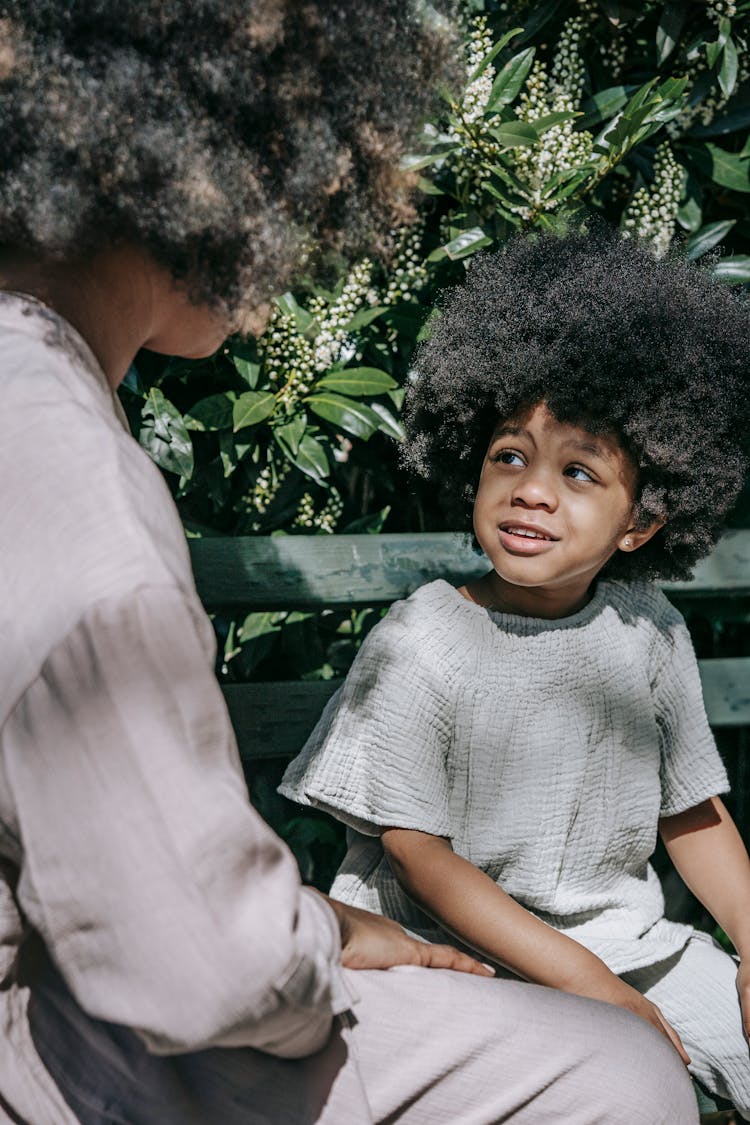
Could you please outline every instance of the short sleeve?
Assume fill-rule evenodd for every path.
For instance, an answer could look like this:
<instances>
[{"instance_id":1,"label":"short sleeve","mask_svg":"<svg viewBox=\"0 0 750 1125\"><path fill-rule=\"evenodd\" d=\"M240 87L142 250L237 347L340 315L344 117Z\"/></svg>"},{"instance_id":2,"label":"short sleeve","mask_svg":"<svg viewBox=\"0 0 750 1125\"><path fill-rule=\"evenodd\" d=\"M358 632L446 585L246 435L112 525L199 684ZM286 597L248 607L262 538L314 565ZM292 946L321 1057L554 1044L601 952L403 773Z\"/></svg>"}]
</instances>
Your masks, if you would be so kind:
<instances>
[{"instance_id":1,"label":"short sleeve","mask_svg":"<svg viewBox=\"0 0 750 1125\"><path fill-rule=\"evenodd\" d=\"M730 790L727 775L720 757L706 715L699 672L691 640L683 618L669 603L660 632L654 695L661 754L661 816L674 815L698 804L710 797Z\"/></svg>"},{"instance_id":2,"label":"short sleeve","mask_svg":"<svg viewBox=\"0 0 750 1125\"><path fill-rule=\"evenodd\" d=\"M298 803L319 807L364 834L377 835L382 827L403 827L447 837L452 835L449 817L446 757L452 726L449 687L431 651L430 632L411 600L394 604L387 617L374 628L362 646L343 686L328 704L305 747L285 773L279 792Z\"/></svg>"}]
</instances>

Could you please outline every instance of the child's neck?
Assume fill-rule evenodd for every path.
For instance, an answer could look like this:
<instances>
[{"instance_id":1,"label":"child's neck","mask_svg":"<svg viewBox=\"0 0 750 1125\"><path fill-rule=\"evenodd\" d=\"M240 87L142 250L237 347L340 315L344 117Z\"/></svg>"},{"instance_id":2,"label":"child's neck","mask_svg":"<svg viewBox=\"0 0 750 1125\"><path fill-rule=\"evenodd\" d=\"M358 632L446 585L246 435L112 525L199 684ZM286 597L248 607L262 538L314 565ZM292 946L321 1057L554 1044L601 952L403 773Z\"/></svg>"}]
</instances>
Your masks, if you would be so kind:
<instances>
[{"instance_id":1,"label":"child's neck","mask_svg":"<svg viewBox=\"0 0 750 1125\"><path fill-rule=\"evenodd\" d=\"M588 580L583 584L560 587L523 587L507 582L493 570L481 578L460 588L459 592L470 601L494 610L521 616L555 619L565 618L576 613L588 603L593 595L594 585Z\"/></svg>"}]
</instances>

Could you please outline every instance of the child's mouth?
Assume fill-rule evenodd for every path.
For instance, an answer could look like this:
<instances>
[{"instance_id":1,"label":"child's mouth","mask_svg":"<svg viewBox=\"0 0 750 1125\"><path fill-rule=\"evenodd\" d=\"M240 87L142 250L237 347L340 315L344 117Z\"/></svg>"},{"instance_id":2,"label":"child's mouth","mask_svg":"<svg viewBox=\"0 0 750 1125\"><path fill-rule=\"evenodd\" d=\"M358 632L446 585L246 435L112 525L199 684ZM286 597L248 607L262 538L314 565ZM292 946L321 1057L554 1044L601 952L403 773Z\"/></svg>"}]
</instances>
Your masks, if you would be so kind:
<instances>
[{"instance_id":1,"label":"child's mouth","mask_svg":"<svg viewBox=\"0 0 750 1125\"><path fill-rule=\"evenodd\" d=\"M513 550L529 553L533 553L545 545L554 543L557 539L547 531L540 528L536 528L528 525L505 523L498 528L500 538L503 545Z\"/></svg>"}]
</instances>

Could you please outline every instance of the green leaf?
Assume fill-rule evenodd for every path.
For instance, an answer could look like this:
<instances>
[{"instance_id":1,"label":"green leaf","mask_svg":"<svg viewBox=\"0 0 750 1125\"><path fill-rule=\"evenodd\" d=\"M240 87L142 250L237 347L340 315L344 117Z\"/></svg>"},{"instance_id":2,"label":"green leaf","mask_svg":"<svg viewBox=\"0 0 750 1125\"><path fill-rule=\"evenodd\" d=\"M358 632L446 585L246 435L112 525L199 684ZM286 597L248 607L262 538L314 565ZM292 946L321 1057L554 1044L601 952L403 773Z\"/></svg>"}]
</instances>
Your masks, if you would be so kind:
<instances>
[{"instance_id":1,"label":"green leaf","mask_svg":"<svg viewBox=\"0 0 750 1125\"><path fill-rule=\"evenodd\" d=\"M139 435L139 442L155 462L160 467L187 479L191 478L194 466L194 457L191 439L181 414L173 404L168 400L160 389L154 387L150 389L142 407L142 424Z\"/></svg>"},{"instance_id":2,"label":"green leaf","mask_svg":"<svg viewBox=\"0 0 750 1125\"><path fill-rule=\"evenodd\" d=\"M382 394L394 388L398 385L392 377L382 370L366 367L352 368L330 373L318 381L318 387L326 387L346 395L360 396Z\"/></svg>"},{"instance_id":3,"label":"green leaf","mask_svg":"<svg viewBox=\"0 0 750 1125\"><path fill-rule=\"evenodd\" d=\"M245 427L257 424L263 421L273 413L276 403L275 396L269 392L248 391L239 396L234 404L233 411L233 428L235 432Z\"/></svg>"},{"instance_id":4,"label":"green leaf","mask_svg":"<svg viewBox=\"0 0 750 1125\"><path fill-rule=\"evenodd\" d=\"M529 47L520 52L510 59L499 72L495 79L485 111L486 114L508 104L514 100L520 91L532 67L535 54L535 47Z\"/></svg>"},{"instance_id":5,"label":"green leaf","mask_svg":"<svg viewBox=\"0 0 750 1125\"><path fill-rule=\"evenodd\" d=\"M450 259L455 261L468 256L485 247L491 245L492 241L481 228L477 227L464 231L441 248Z\"/></svg>"},{"instance_id":6,"label":"green leaf","mask_svg":"<svg viewBox=\"0 0 750 1125\"><path fill-rule=\"evenodd\" d=\"M291 316L294 321L296 329L300 334L304 334L310 326L314 319L310 313L299 305L291 293L287 292L279 297L275 298L275 303L284 315Z\"/></svg>"},{"instance_id":7,"label":"green leaf","mask_svg":"<svg viewBox=\"0 0 750 1125\"><path fill-rule=\"evenodd\" d=\"M575 119L581 115L573 111L561 111L547 114L528 123L536 134L538 138L548 130L556 125L561 124Z\"/></svg>"},{"instance_id":8,"label":"green leaf","mask_svg":"<svg viewBox=\"0 0 750 1125\"><path fill-rule=\"evenodd\" d=\"M704 147L710 159L710 175L714 182L729 189L744 193L750 193L750 160L738 154L731 153L711 143L706 143Z\"/></svg>"},{"instance_id":9,"label":"green leaf","mask_svg":"<svg viewBox=\"0 0 750 1125\"><path fill-rule=\"evenodd\" d=\"M302 439L297 455L289 458L299 470L310 477L319 484L324 485L326 477L330 475L330 467L325 448L317 439L306 433Z\"/></svg>"},{"instance_id":10,"label":"green leaf","mask_svg":"<svg viewBox=\"0 0 750 1125\"><path fill-rule=\"evenodd\" d=\"M736 85L738 72L738 56L737 49L732 39L729 38L724 47L722 61L718 76L719 84L725 97L729 97L734 90Z\"/></svg>"},{"instance_id":11,"label":"green leaf","mask_svg":"<svg viewBox=\"0 0 750 1125\"><path fill-rule=\"evenodd\" d=\"M740 105L728 108L727 112L717 114L708 125L697 125L692 127L687 134L690 137L704 137L726 135L736 131L747 129L750 124L750 105Z\"/></svg>"},{"instance_id":12,"label":"green leaf","mask_svg":"<svg viewBox=\"0 0 750 1125\"><path fill-rule=\"evenodd\" d=\"M579 127L586 129L613 116L625 105L634 88L630 86L619 85L600 91L582 104L583 117L579 121Z\"/></svg>"},{"instance_id":13,"label":"green leaf","mask_svg":"<svg viewBox=\"0 0 750 1125\"><path fill-rule=\"evenodd\" d=\"M713 271L715 275L730 284L750 283L750 255L735 255L723 259L716 263Z\"/></svg>"},{"instance_id":14,"label":"green leaf","mask_svg":"<svg viewBox=\"0 0 750 1125\"><path fill-rule=\"evenodd\" d=\"M232 362L236 370L252 389L257 386L260 370L260 365L240 356L232 355Z\"/></svg>"},{"instance_id":15,"label":"green leaf","mask_svg":"<svg viewBox=\"0 0 750 1125\"><path fill-rule=\"evenodd\" d=\"M660 66L667 59L674 49L684 26L687 15L685 3L670 2L665 5L656 31L657 65Z\"/></svg>"},{"instance_id":16,"label":"green leaf","mask_svg":"<svg viewBox=\"0 0 750 1125\"><path fill-rule=\"evenodd\" d=\"M207 397L195 403L185 415L184 420L186 427L191 430L202 431L214 431L227 428L232 426L234 397L227 393L219 393Z\"/></svg>"},{"instance_id":17,"label":"green leaf","mask_svg":"<svg viewBox=\"0 0 750 1125\"><path fill-rule=\"evenodd\" d=\"M712 70L718 59L722 49L722 44L717 40L706 44L706 54L708 66Z\"/></svg>"},{"instance_id":18,"label":"green leaf","mask_svg":"<svg viewBox=\"0 0 750 1125\"><path fill-rule=\"evenodd\" d=\"M554 185L551 180L543 194L543 198L559 203L570 197L595 171L594 166L587 166L577 169L569 169L559 174L554 177Z\"/></svg>"},{"instance_id":19,"label":"green leaf","mask_svg":"<svg viewBox=\"0 0 750 1125\"><path fill-rule=\"evenodd\" d=\"M238 637L243 643L271 633L280 632L282 615L277 612L255 612L247 615L237 631Z\"/></svg>"},{"instance_id":20,"label":"green leaf","mask_svg":"<svg viewBox=\"0 0 750 1125\"><path fill-rule=\"evenodd\" d=\"M233 433L226 431L219 432L219 455L225 477L229 477L233 473L239 458L239 454L234 442Z\"/></svg>"},{"instance_id":21,"label":"green leaf","mask_svg":"<svg viewBox=\"0 0 750 1125\"><path fill-rule=\"evenodd\" d=\"M565 4L565 0L545 0L545 2L535 2L527 7L527 16L525 20L525 28L522 41L529 41L536 37L537 33L552 19Z\"/></svg>"},{"instance_id":22,"label":"green leaf","mask_svg":"<svg viewBox=\"0 0 750 1125\"><path fill-rule=\"evenodd\" d=\"M353 315L351 319L342 326L343 330L347 332L355 332L368 325L382 315L386 310L387 306L372 306L374 307L360 309Z\"/></svg>"},{"instance_id":23,"label":"green leaf","mask_svg":"<svg viewBox=\"0 0 750 1125\"><path fill-rule=\"evenodd\" d=\"M719 244L735 224L736 220L724 220L708 224L693 234L686 242L686 255L688 259L695 260Z\"/></svg>"},{"instance_id":24,"label":"green leaf","mask_svg":"<svg viewBox=\"0 0 750 1125\"><path fill-rule=\"evenodd\" d=\"M408 154L401 158L399 164L399 168L403 171L415 171L429 166L458 150L460 146L456 145L452 145L437 152L433 152L429 154Z\"/></svg>"},{"instance_id":25,"label":"green leaf","mask_svg":"<svg viewBox=\"0 0 750 1125\"><path fill-rule=\"evenodd\" d=\"M342 534L380 534L391 510L391 505L385 507L378 512L369 514L356 519L341 529Z\"/></svg>"},{"instance_id":26,"label":"green leaf","mask_svg":"<svg viewBox=\"0 0 750 1125\"><path fill-rule=\"evenodd\" d=\"M526 122L503 122L488 129L490 134L498 143L506 148L512 148L527 145L533 145L537 143L538 135L536 128Z\"/></svg>"},{"instance_id":27,"label":"green leaf","mask_svg":"<svg viewBox=\"0 0 750 1125\"><path fill-rule=\"evenodd\" d=\"M363 440L367 440L377 431L380 419L370 407L339 395L327 391L321 394L314 394L305 399L313 412L330 423Z\"/></svg>"},{"instance_id":28,"label":"green leaf","mask_svg":"<svg viewBox=\"0 0 750 1125\"><path fill-rule=\"evenodd\" d=\"M273 436L284 452L290 458L297 456L301 442L307 426L307 418L304 413L300 413L284 424L273 428Z\"/></svg>"},{"instance_id":29,"label":"green leaf","mask_svg":"<svg viewBox=\"0 0 750 1125\"><path fill-rule=\"evenodd\" d=\"M398 441L404 441L406 436L403 426L383 404L379 402L375 402L371 404L372 410L379 416L380 420L378 427L380 431L394 438Z\"/></svg>"},{"instance_id":30,"label":"green leaf","mask_svg":"<svg viewBox=\"0 0 750 1125\"><path fill-rule=\"evenodd\" d=\"M139 398L144 396L144 389L138 371L134 364L131 364L124 378L121 383L121 386L126 388Z\"/></svg>"},{"instance_id":31,"label":"green leaf","mask_svg":"<svg viewBox=\"0 0 750 1125\"><path fill-rule=\"evenodd\" d=\"M689 178L688 182L687 197L684 203L680 207L677 214L677 219L682 227L692 233L696 232L702 226L702 208L700 198L691 193L691 182Z\"/></svg>"},{"instance_id":32,"label":"green leaf","mask_svg":"<svg viewBox=\"0 0 750 1125\"><path fill-rule=\"evenodd\" d=\"M482 74L511 39L522 33L523 28L513 28L502 36L500 40L494 44L491 50L478 65L469 78L469 85Z\"/></svg>"},{"instance_id":33,"label":"green leaf","mask_svg":"<svg viewBox=\"0 0 750 1125\"><path fill-rule=\"evenodd\" d=\"M431 181L423 177L420 177L417 182L417 187L420 192L427 195L444 195L445 193L442 188L441 188Z\"/></svg>"}]
</instances>

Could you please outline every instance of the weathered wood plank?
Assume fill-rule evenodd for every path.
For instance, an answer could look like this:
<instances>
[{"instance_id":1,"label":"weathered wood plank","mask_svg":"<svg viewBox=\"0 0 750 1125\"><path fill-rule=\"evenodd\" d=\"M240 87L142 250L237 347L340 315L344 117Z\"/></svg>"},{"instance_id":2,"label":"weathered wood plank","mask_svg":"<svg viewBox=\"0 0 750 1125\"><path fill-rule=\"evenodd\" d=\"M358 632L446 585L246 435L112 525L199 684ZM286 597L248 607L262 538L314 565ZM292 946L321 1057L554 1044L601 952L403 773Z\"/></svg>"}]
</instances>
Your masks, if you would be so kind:
<instances>
[{"instance_id":1,"label":"weathered wood plank","mask_svg":"<svg viewBox=\"0 0 750 1125\"><path fill-rule=\"evenodd\" d=\"M268 758L291 758L302 748L326 703L342 680L309 682L296 681L225 686L223 690L238 739L241 757L247 762ZM707 713L713 727L732 727L750 724L750 657L701 661L700 668Z\"/></svg>"},{"instance_id":2,"label":"weathered wood plank","mask_svg":"<svg viewBox=\"0 0 750 1125\"><path fill-rule=\"evenodd\" d=\"M241 758L246 762L272 758L291 758L299 752L315 725L325 705L342 680L304 682L297 681L227 685L222 688L236 734Z\"/></svg>"},{"instance_id":3,"label":"weathered wood plank","mask_svg":"<svg viewBox=\"0 0 750 1125\"><path fill-rule=\"evenodd\" d=\"M297 536L190 539L190 549L199 593L207 608L230 611L300 609L343 606L388 604L412 593L417 587L439 576L456 584L483 573L488 567L483 557L474 553L466 537L449 533L424 533L351 536ZM727 532L711 556L698 564L692 582L664 584L665 590L682 598L710 597L718 592L730 597L750 597L750 529Z\"/></svg>"},{"instance_id":4,"label":"weathered wood plank","mask_svg":"<svg viewBox=\"0 0 750 1125\"><path fill-rule=\"evenodd\" d=\"M699 663L707 714L713 727L734 727L750 725L750 657L703 660Z\"/></svg>"}]
</instances>

